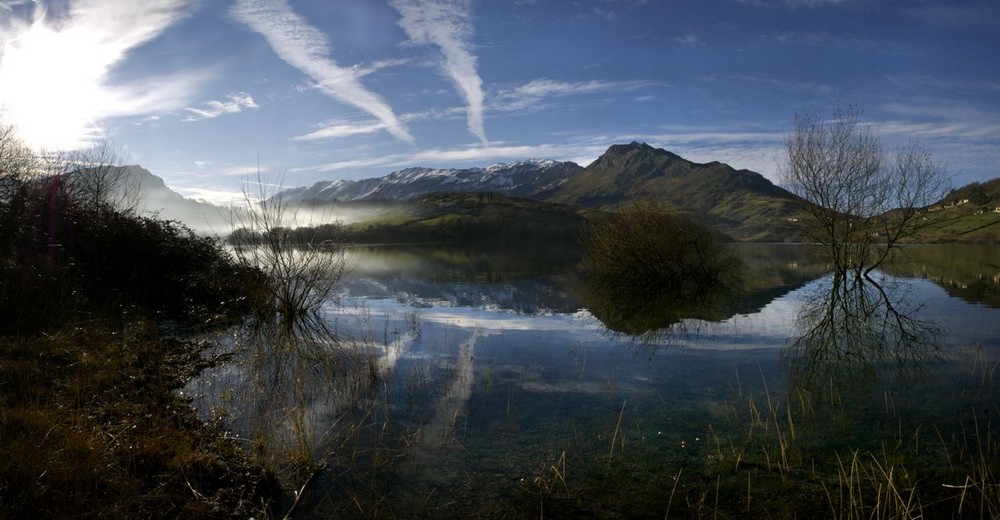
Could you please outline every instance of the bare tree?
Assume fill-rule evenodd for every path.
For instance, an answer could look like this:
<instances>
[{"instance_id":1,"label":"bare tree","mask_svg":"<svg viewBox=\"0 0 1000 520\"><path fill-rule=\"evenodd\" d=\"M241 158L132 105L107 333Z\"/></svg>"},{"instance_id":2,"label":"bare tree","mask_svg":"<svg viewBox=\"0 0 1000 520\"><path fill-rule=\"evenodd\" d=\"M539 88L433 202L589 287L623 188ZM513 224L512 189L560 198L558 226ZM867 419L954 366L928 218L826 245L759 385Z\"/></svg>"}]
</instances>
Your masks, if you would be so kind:
<instances>
[{"instance_id":1,"label":"bare tree","mask_svg":"<svg viewBox=\"0 0 1000 520\"><path fill-rule=\"evenodd\" d=\"M331 295L337 283L346 272L348 261L343 243L329 240L319 241L295 239L292 228L297 220L295 209L289 207L280 194L271 189L258 172L256 179L247 181L243 188L244 206L232 209L230 220L232 231L228 239L240 263L267 273L271 282L271 309L285 327L295 326L317 310ZM256 191L250 189L251 184L256 186Z\"/></svg>"},{"instance_id":2,"label":"bare tree","mask_svg":"<svg viewBox=\"0 0 1000 520\"><path fill-rule=\"evenodd\" d=\"M876 131L860 121L861 110L853 106L845 110L838 108L829 121L816 114L797 115L793 132L786 136L786 160L781 169L782 181L786 188L802 197L808 218L810 238L820 244L837 275L852 271L858 276L866 276L886 259L893 248L902 241L915 236L929 221L925 218L929 206L944 196L949 188L946 168L932 160L918 144L912 143L891 152L886 151Z\"/></svg>"},{"instance_id":3,"label":"bare tree","mask_svg":"<svg viewBox=\"0 0 1000 520\"><path fill-rule=\"evenodd\" d=\"M102 208L121 212L134 211L141 201L141 193L138 179L128 167L121 165L128 161L128 156L106 135L91 148L74 152L57 159L65 182L65 188L71 197L79 203L98 209Z\"/></svg>"},{"instance_id":4,"label":"bare tree","mask_svg":"<svg viewBox=\"0 0 1000 520\"><path fill-rule=\"evenodd\" d=\"M9 202L14 193L31 177L36 168L36 159L31 150L18 138L15 127L0 120L0 203Z\"/></svg>"}]
</instances>

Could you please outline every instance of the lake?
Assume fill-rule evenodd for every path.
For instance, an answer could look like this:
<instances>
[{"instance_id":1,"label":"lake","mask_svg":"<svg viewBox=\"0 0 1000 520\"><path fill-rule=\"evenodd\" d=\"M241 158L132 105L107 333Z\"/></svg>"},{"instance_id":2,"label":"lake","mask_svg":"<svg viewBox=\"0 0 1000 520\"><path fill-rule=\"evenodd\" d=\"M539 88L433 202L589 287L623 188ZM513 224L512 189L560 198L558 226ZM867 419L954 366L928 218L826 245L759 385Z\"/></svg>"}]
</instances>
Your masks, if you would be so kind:
<instances>
[{"instance_id":1,"label":"lake","mask_svg":"<svg viewBox=\"0 0 1000 520\"><path fill-rule=\"evenodd\" d=\"M218 420L276 468L292 490L282 506L302 518L357 517L532 518L855 517L960 516L975 518L1000 515L1000 448L996 417L1000 412L1000 248L984 246L910 246L870 284L834 280L804 245L735 244L743 282L736 293L707 296L696 305L649 304L626 295L592 292L574 271L578 253L571 248L529 244L481 250L428 247L351 248L352 271L340 284L337 300L323 308L323 324L332 334L306 332L287 347L231 330L217 353L229 361L207 370L183 390L206 420Z\"/></svg>"}]
</instances>

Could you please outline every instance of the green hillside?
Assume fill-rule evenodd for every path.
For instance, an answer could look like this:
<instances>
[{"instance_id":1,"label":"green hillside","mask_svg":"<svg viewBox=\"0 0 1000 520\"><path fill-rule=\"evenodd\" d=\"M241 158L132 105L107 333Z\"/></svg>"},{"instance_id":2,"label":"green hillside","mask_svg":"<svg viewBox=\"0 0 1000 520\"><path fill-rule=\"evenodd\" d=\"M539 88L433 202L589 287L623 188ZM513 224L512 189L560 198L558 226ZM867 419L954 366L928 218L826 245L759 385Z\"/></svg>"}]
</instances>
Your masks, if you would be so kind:
<instances>
[{"instance_id":1,"label":"green hillside","mask_svg":"<svg viewBox=\"0 0 1000 520\"><path fill-rule=\"evenodd\" d=\"M772 183L759 174L746 170L737 170L718 162L702 164L691 162L665 150L654 148L646 144L633 142L627 145L614 145L597 160L563 185L549 200L591 208L609 209L640 200L653 200L667 207L696 215L726 233L740 240L775 241L794 240L800 238L796 219L800 218L797 197Z\"/></svg>"},{"instance_id":2,"label":"green hillside","mask_svg":"<svg viewBox=\"0 0 1000 520\"><path fill-rule=\"evenodd\" d=\"M1000 179L995 179L984 183L974 183L952 191L940 202L932 207L927 217L931 223L918 237L917 241L925 243L975 243L1000 244Z\"/></svg>"},{"instance_id":3,"label":"green hillside","mask_svg":"<svg viewBox=\"0 0 1000 520\"><path fill-rule=\"evenodd\" d=\"M514 198L488 193L431 194L418 200L389 204L380 215L374 218L346 226L346 238L355 243L406 243L456 241L472 242L513 241L536 239L576 241L588 217L596 212L568 205Z\"/></svg>"},{"instance_id":4,"label":"green hillside","mask_svg":"<svg viewBox=\"0 0 1000 520\"><path fill-rule=\"evenodd\" d=\"M755 242L798 242L806 238L802 199L774 184L760 174L747 170L737 170L720 162L694 163L668 151L635 142L612 146L598 159L560 184L544 202L486 193L429 195L415 200L339 202L337 207L365 215L364 220L347 226L347 238L357 243L406 243L461 240L469 242L530 237L543 237L575 240L584 222L594 212L613 211L641 201L654 201L666 209L691 216L708 224L735 240ZM926 243L1000 243L1000 179L984 183L976 183L954 190L927 214L927 227L912 241Z\"/></svg>"}]
</instances>

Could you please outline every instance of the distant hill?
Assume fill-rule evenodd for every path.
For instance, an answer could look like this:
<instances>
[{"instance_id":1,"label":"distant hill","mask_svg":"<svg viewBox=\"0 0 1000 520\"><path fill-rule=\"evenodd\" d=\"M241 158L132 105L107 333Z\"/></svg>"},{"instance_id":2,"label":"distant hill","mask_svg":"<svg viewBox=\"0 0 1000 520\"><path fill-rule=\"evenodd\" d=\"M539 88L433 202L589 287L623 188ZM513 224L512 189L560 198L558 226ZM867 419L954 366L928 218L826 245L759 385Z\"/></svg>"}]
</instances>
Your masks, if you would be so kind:
<instances>
[{"instance_id":1,"label":"distant hill","mask_svg":"<svg viewBox=\"0 0 1000 520\"><path fill-rule=\"evenodd\" d=\"M137 211L141 214L157 214L161 219L181 221L193 230L203 233L215 233L224 234L229 231L229 224L226 218L228 211L224 208L186 198L166 186L162 178L155 175L139 165L110 166L111 176L116 178L119 172L129 180L125 183L131 188L137 189L139 193ZM88 170L84 169L69 175L88 175Z\"/></svg>"},{"instance_id":2,"label":"distant hill","mask_svg":"<svg viewBox=\"0 0 1000 520\"><path fill-rule=\"evenodd\" d=\"M484 168L452 169L439 169L416 167L393 172L383 177L358 180L338 180L319 182L309 187L284 190L276 195L288 203L317 203L339 201L380 200L409 200L433 193L490 192L515 197L539 199L547 198L583 168L573 162L560 162L549 160L527 160L513 163L495 165Z\"/></svg>"},{"instance_id":3,"label":"distant hill","mask_svg":"<svg viewBox=\"0 0 1000 520\"><path fill-rule=\"evenodd\" d=\"M439 193L426 195L420 198L383 206L379 217L346 226L346 239L356 243L384 243L452 241L473 242L514 242L538 240L575 242L587 219L598 213L573 206L504 196L497 194L480 192L476 193ZM371 202L346 202L347 210L358 205L360 210Z\"/></svg>"},{"instance_id":4,"label":"distant hill","mask_svg":"<svg viewBox=\"0 0 1000 520\"><path fill-rule=\"evenodd\" d=\"M715 162L704 164L695 163L662 149L654 148L644 143L633 142L629 144L611 146L600 158L563 184L548 200L591 208L612 208L640 200L654 200L678 211L687 212L704 219L739 240L770 240L781 241L798 236L799 200L795 195L775 185L758 173L747 170L736 170L726 164Z\"/></svg>"},{"instance_id":5,"label":"distant hill","mask_svg":"<svg viewBox=\"0 0 1000 520\"><path fill-rule=\"evenodd\" d=\"M951 191L947 196L931 207L927 218L934 222L921 232L917 241L928 243L985 243L1000 244L1000 178L983 183L973 183Z\"/></svg>"}]
</instances>

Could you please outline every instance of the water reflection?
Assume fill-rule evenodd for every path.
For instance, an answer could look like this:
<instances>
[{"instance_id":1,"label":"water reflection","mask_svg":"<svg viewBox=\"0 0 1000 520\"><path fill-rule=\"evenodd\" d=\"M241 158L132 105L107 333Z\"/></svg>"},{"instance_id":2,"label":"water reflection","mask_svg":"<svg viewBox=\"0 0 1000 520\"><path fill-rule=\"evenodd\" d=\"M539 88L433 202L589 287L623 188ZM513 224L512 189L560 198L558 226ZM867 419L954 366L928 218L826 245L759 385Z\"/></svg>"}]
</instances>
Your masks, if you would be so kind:
<instances>
[{"instance_id":1,"label":"water reflection","mask_svg":"<svg viewBox=\"0 0 1000 520\"><path fill-rule=\"evenodd\" d=\"M732 302L735 293L734 288L710 285L682 296L668 292L639 295L627 291L589 283L585 278L579 278L577 296L581 304L611 331L641 338L645 343L666 342L673 329L686 320L720 321L734 315Z\"/></svg>"},{"instance_id":2,"label":"water reflection","mask_svg":"<svg viewBox=\"0 0 1000 520\"><path fill-rule=\"evenodd\" d=\"M791 342L784 353L791 370L791 381L796 388L819 391L832 385L842 388L873 381L885 373L908 374L928 368L930 362L942 360L941 340L944 331L938 323L918 317L920 306L911 299L910 287L892 276L862 277L830 275L822 280L804 301L797 318L797 327L801 334Z\"/></svg>"},{"instance_id":3,"label":"water reflection","mask_svg":"<svg viewBox=\"0 0 1000 520\"><path fill-rule=\"evenodd\" d=\"M708 283L681 293L671 291L635 293L624 288L591 283L584 277L572 277L567 285L570 293L611 331L636 338L645 345L670 343L678 335L684 335L700 323L725 321L736 316L758 312L777 298L794 290L821 276L826 268L805 249L780 245L740 244L732 249L738 260L730 265L723 278L731 282L726 284Z\"/></svg>"},{"instance_id":4,"label":"water reflection","mask_svg":"<svg viewBox=\"0 0 1000 520\"><path fill-rule=\"evenodd\" d=\"M887 267L888 272L900 276L927 279L942 287L950 295L971 303L985 305L995 308L1000 308L1000 246L964 245L951 244L938 246L914 246L903 248L892 262Z\"/></svg>"},{"instance_id":5,"label":"water reflection","mask_svg":"<svg viewBox=\"0 0 1000 520\"><path fill-rule=\"evenodd\" d=\"M942 356L940 345L955 346L927 317L932 315L962 335L961 346L983 344L982 364L972 379L980 390L975 410L994 409L1000 324L998 311L956 300L928 281L881 276L872 283L823 277L824 268L799 247L739 245L744 281L736 292L704 294L686 301L646 301L621 294L592 292L572 274L573 258L534 271L509 252L503 261L463 252L403 249L355 250L355 271L340 285L339 303L324 308L326 332L286 334L266 327L233 335L234 361L202 375L199 406L211 405L254 450L277 457L294 451L319 470L300 510L300 517L526 517L562 511L565 517L663 517L676 485L672 516L695 517L713 513L698 504L705 496L748 500L748 479L753 472L753 504L764 504L784 487L762 488L760 483L806 481L836 466L835 449L881 445L889 430L970 407L948 386L959 378L925 378L925 384L941 386L894 396L893 416L882 410L883 389L855 383L879 370L921 366ZM655 355L636 355L631 336L680 331L685 349L658 349ZM823 410L792 401L830 381L856 393ZM745 516L742 505L720 510L727 517ZM768 448L776 436L779 450Z\"/></svg>"},{"instance_id":6,"label":"water reflection","mask_svg":"<svg viewBox=\"0 0 1000 520\"><path fill-rule=\"evenodd\" d=\"M306 485L320 469L343 456L342 447L355 443L367 424L371 423L377 403L376 394L387 364L387 354L380 357L368 337L357 339L341 334L320 313L305 313L293 319L258 317L230 330L215 355L228 358L228 363L207 370L184 391L196 395L203 417L223 420L228 428L248 443L248 448L278 474L295 491Z\"/></svg>"}]
</instances>

